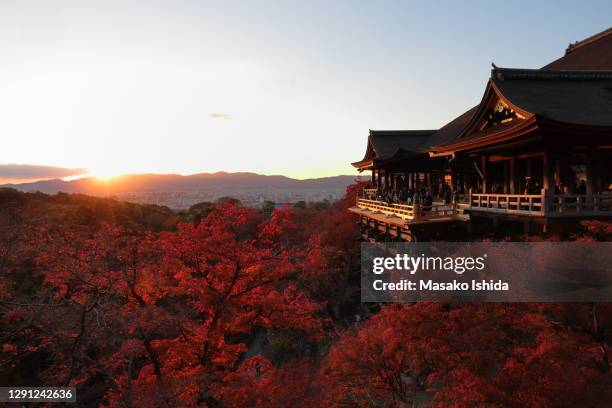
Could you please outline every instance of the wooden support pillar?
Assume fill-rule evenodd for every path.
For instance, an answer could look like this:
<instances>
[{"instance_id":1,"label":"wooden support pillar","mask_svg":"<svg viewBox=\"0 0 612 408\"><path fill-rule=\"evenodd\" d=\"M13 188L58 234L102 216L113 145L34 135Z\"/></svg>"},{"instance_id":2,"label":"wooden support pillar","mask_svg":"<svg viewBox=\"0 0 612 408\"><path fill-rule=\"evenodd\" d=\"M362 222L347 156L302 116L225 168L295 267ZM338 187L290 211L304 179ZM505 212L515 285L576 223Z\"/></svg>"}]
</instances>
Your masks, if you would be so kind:
<instances>
[{"instance_id":1,"label":"wooden support pillar","mask_svg":"<svg viewBox=\"0 0 612 408\"><path fill-rule=\"evenodd\" d=\"M382 182L380 169L378 169L377 171L376 169L377 177L377 184L376 186L379 190L381 187L381 182Z\"/></svg>"},{"instance_id":2,"label":"wooden support pillar","mask_svg":"<svg viewBox=\"0 0 612 408\"><path fill-rule=\"evenodd\" d=\"M523 230L525 234L530 235L531 235L531 223L528 217L523 222Z\"/></svg>"},{"instance_id":3,"label":"wooden support pillar","mask_svg":"<svg viewBox=\"0 0 612 408\"><path fill-rule=\"evenodd\" d=\"M371 178L371 183L372 187L375 187L376 179L375 173L375 169L370 170L372 171Z\"/></svg>"},{"instance_id":4,"label":"wooden support pillar","mask_svg":"<svg viewBox=\"0 0 612 408\"><path fill-rule=\"evenodd\" d=\"M525 175L529 180L529 185L525 179L525 185L523 189L527 190L528 185L532 187L534 185L533 174L533 166L532 159L531 157L527 157L526 159L525 157L526 171Z\"/></svg>"},{"instance_id":5,"label":"wooden support pillar","mask_svg":"<svg viewBox=\"0 0 612 408\"><path fill-rule=\"evenodd\" d=\"M558 186L560 190L562 184L561 169L561 159L558 154L557 156L554 160L554 178L555 186Z\"/></svg>"},{"instance_id":6,"label":"wooden support pillar","mask_svg":"<svg viewBox=\"0 0 612 408\"><path fill-rule=\"evenodd\" d=\"M560 153L559 163L560 169L559 173L560 181L560 185L567 186L570 190L574 188L575 181L571 180L571 174L572 172L569 163L569 151L565 150Z\"/></svg>"},{"instance_id":7,"label":"wooden support pillar","mask_svg":"<svg viewBox=\"0 0 612 408\"><path fill-rule=\"evenodd\" d=\"M600 193L605 189L607 189L607 185L603 186L605 178L603 170L604 164L602 158L602 151L599 149L593 148L593 159L594 163L593 176L593 188L595 194Z\"/></svg>"},{"instance_id":8,"label":"wooden support pillar","mask_svg":"<svg viewBox=\"0 0 612 408\"><path fill-rule=\"evenodd\" d=\"M532 176L532 158L530 157L528 157L525 159L526 163L526 176L531 178Z\"/></svg>"},{"instance_id":9,"label":"wooden support pillar","mask_svg":"<svg viewBox=\"0 0 612 408\"><path fill-rule=\"evenodd\" d=\"M588 159L587 157L586 174L587 179L586 182L586 191L587 195L592 195L594 192L595 183L594 182L594 173L595 175L594 169L595 159L594 161L595 150L592 146L589 149Z\"/></svg>"},{"instance_id":10,"label":"wooden support pillar","mask_svg":"<svg viewBox=\"0 0 612 408\"><path fill-rule=\"evenodd\" d=\"M551 153L546 150L542 156L543 164L542 170L543 172L543 185L542 183L543 188L548 190L553 189L553 164L551 158Z\"/></svg>"},{"instance_id":11,"label":"wooden support pillar","mask_svg":"<svg viewBox=\"0 0 612 408\"><path fill-rule=\"evenodd\" d=\"M471 170L469 166L470 164L470 160L467 156L463 164L463 175L462 173L463 188L464 194L468 194L466 193L471 189L470 182L469 176Z\"/></svg>"},{"instance_id":12,"label":"wooden support pillar","mask_svg":"<svg viewBox=\"0 0 612 408\"><path fill-rule=\"evenodd\" d=\"M510 178L509 173L510 175L509 166L509 161L505 160L503 161L502 162L503 182L502 190L504 194L509 194L509 189L510 182L509 180Z\"/></svg>"},{"instance_id":13,"label":"wooden support pillar","mask_svg":"<svg viewBox=\"0 0 612 408\"><path fill-rule=\"evenodd\" d=\"M518 194L518 188L517 171L517 159L515 155L512 155L510 160L509 163L509 193L512 194Z\"/></svg>"},{"instance_id":14,"label":"wooden support pillar","mask_svg":"<svg viewBox=\"0 0 612 408\"><path fill-rule=\"evenodd\" d=\"M486 155L482 155L481 158L481 162L482 182L482 192L485 194L489 192L488 182L487 177L488 177L487 172L487 164L488 158Z\"/></svg>"}]
</instances>

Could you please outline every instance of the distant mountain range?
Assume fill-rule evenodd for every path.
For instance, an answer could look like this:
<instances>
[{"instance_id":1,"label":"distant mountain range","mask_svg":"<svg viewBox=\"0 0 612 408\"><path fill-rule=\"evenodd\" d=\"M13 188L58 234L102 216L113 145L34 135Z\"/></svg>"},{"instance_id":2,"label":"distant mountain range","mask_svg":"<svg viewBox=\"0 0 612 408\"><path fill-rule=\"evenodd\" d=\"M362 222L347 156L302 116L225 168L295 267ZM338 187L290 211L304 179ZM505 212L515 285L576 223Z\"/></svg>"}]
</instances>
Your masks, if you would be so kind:
<instances>
[{"instance_id":1,"label":"distant mountain range","mask_svg":"<svg viewBox=\"0 0 612 408\"><path fill-rule=\"evenodd\" d=\"M269 176L244 172L236 173L219 172L215 173L203 173L184 176L175 174L140 174L119 176L106 181L90 177L67 181L59 179L48 180L17 184L5 184L0 186L27 192L37 191L49 194L62 193L80 193L95 196L110 196L137 202L157 203L177 207L185 207L198 200L211 200L223 196L231 196L252 201L252 205L265 200L293 202L299 200L321 197L336 198L342 195L347 186L355 182L359 177L346 175L300 180L278 175ZM189 197L178 201L174 199L158 199L165 196L180 197Z\"/></svg>"},{"instance_id":2,"label":"distant mountain range","mask_svg":"<svg viewBox=\"0 0 612 408\"><path fill-rule=\"evenodd\" d=\"M58 192L73 193L80 193L92 195L108 195L128 193L177 192L215 191L223 190L234 191L238 190L245 191L276 189L281 190L343 190L359 177L344 175L329 177L300 180L278 175L269 176L245 172L234 173L218 172L216 173L202 173L184 176L175 174L140 174L119 176L106 181L90 177L67 181L56 179L17 184L5 184L0 186L12 188L22 191L39 191L44 193L53 194Z\"/></svg>"}]
</instances>

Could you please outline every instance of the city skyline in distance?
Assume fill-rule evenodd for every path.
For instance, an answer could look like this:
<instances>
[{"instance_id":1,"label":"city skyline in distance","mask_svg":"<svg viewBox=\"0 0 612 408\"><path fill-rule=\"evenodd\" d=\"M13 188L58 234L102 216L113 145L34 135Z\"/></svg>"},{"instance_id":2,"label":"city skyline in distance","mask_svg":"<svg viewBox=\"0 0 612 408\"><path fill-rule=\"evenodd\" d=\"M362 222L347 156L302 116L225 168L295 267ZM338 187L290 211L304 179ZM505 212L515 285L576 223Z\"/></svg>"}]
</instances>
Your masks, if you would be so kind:
<instances>
[{"instance_id":1,"label":"city skyline in distance","mask_svg":"<svg viewBox=\"0 0 612 408\"><path fill-rule=\"evenodd\" d=\"M53 179L27 183L11 184L0 184L0 188L11 188L24 192L83 194L100 197L110 197L123 201L146 204L164 205L174 209L184 209L201 202L213 202L224 197L237 198L245 206L258 207L269 201L281 204L285 203L331 201L339 200L344 194L347 187L356 181L366 179L351 175L347 175L299 180L279 175L266 175L244 172L236 173L218 172L216 173L202 173L184 176L176 174L144 174L124 175L111 178L84 177L71 180Z\"/></svg>"}]
</instances>

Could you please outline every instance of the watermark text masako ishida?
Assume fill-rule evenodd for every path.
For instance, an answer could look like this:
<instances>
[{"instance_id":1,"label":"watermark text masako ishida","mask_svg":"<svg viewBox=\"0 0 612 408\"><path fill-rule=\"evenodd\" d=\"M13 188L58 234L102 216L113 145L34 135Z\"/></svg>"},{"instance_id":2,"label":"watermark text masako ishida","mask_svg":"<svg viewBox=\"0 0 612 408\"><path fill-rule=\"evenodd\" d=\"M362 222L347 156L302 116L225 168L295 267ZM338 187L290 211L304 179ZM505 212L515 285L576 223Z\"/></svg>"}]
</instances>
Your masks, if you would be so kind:
<instances>
[{"instance_id":1,"label":"watermark text masako ishida","mask_svg":"<svg viewBox=\"0 0 612 408\"><path fill-rule=\"evenodd\" d=\"M361 293L363 302L432 301L540 302L585 302L612 301L612 243L606 242L591 243L573 242L466 242L462 243L422 242L401 243L388 242L384 243L362 243L362 254Z\"/></svg>"}]
</instances>

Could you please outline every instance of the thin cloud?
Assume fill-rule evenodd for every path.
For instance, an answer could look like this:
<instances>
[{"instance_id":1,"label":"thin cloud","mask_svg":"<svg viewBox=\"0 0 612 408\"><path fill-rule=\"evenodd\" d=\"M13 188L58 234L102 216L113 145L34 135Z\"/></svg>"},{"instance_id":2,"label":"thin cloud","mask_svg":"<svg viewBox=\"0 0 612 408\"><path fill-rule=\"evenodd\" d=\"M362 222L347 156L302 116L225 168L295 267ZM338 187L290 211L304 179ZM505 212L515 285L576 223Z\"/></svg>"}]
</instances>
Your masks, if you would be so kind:
<instances>
[{"instance_id":1,"label":"thin cloud","mask_svg":"<svg viewBox=\"0 0 612 408\"><path fill-rule=\"evenodd\" d=\"M0 179L10 180L39 179L61 178L86 174L88 169L76 168L68 168L49 166L22 164L0 164Z\"/></svg>"},{"instance_id":2,"label":"thin cloud","mask_svg":"<svg viewBox=\"0 0 612 408\"><path fill-rule=\"evenodd\" d=\"M233 115L229 114L221 113L210 113L209 116L210 119L217 120L230 120L234 119Z\"/></svg>"}]
</instances>

